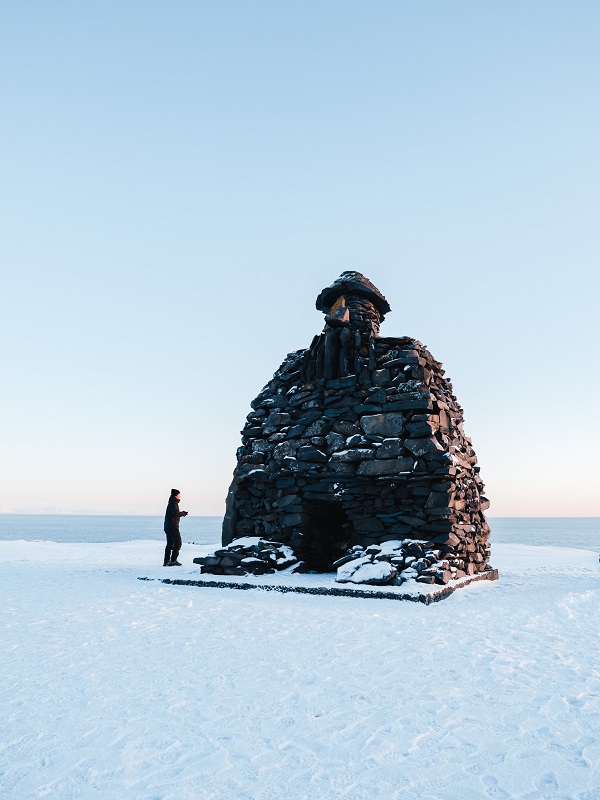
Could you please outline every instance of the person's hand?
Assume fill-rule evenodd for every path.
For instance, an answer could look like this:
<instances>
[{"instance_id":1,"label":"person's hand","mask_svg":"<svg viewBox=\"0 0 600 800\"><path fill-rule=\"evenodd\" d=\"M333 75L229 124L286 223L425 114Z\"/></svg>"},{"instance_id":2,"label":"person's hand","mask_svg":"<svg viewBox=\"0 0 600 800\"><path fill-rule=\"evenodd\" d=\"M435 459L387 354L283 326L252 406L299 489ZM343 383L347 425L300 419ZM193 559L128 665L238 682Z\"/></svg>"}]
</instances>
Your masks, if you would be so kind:
<instances>
[{"instance_id":1,"label":"person's hand","mask_svg":"<svg viewBox=\"0 0 600 800\"><path fill-rule=\"evenodd\" d=\"M190 513L187 511L183 511L182 514L184 516L186 516Z\"/></svg>"}]
</instances>

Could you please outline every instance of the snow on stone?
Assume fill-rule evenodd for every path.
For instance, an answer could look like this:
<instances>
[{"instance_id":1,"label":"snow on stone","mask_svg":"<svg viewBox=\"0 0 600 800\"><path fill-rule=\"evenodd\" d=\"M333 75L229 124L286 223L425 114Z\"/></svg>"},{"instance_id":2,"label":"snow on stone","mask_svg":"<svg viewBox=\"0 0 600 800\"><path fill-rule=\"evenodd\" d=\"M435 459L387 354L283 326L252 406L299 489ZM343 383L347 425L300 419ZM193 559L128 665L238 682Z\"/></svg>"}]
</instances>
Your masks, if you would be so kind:
<instances>
[{"instance_id":1,"label":"snow on stone","mask_svg":"<svg viewBox=\"0 0 600 800\"><path fill-rule=\"evenodd\" d=\"M337 582L346 582L372 584L382 584L386 583L398 573L387 561L378 561L373 563L364 563L350 573L347 577L342 580L338 573ZM353 564L356 562L347 562Z\"/></svg>"},{"instance_id":2,"label":"snow on stone","mask_svg":"<svg viewBox=\"0 0 600 800\"><path fill-rule=\"evenodd\" d=\"M394 552L402 549L403 543L401 540L390 540L382 543L377 546L380 547L382 554L393 554Z\"/></svg>"},{"instance_id":3,"label":"snow on stone","mask_svg":"<svg viewBox=\"0 0 600 800\"><path fill-rule=\"evenodd\" d=\"M351 577L360 567L371 563L370 557L364 555L363 557L357 558L347 562L339 567L337 571L336 581L342 583L350 581Z\"/></svg>"},{"instance_id":4,"label":"snow on stone","mask_svg":"<svg viewBox=\"0 0 600 800\"><path fill-rule=\"evenodd\" d=\"M235 540L231 545L237 546L248 547L252 547L256 546L263 541L260 537L243 537ZM215 545L215 549L217 549L219 545Z\"/></svg>"},{"instance_id":5,"label":"snow on stone","mask_svg":"<svg viewBox=\"0 0 600 800\"><path fill-rule=\"evenodd\" d=\"M280 545L278 548L279 555L277 557L276 562L279 569L282 569L292 564L296 564L298 560L292 548L288 546L284 545Z\"/></svg>"},{"instance_id":6,"label":"snow on stone","mask_svg":"<svg viewBox=\"0 0 600 800\"><path fill-rule=\"evenodd\" d=\"M156 580L138 581L136 577L197 579L199 571L190 561L216 548L183 545L180 568L162 568L163 541L93 544L0 541L0 648L0 798L67 800L277 800L288 797L300 800L486 800L493 797L514 800L597 800L600 796L600 571L597 553L575 549L493 544L491 562L500 570L500 581L475 583L430 606L395 601L165 585Z\"/></svg>"}]
</instances>

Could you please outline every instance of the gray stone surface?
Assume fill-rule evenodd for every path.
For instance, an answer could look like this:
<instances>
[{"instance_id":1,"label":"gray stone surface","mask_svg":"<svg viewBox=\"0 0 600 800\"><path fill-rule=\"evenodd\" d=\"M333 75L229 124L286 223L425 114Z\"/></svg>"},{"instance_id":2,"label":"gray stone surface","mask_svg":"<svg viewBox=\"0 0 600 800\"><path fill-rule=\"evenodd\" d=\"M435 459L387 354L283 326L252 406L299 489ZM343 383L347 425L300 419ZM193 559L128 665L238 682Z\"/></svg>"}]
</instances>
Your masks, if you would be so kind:
<instances>
[{"instance_id":1,"label":"gray stone surface","mask_svg":"<svg viewBox=\"0 0 600 800\"><path fill-rule=\"evenodd\" d=\"M374 476L392 475L409 472L412 470L414 459L410 458L403 458L401 459L379 459L371 461L366 461L360 464L357 470L357 475Z\"/></svg>"},{"instance_id":2,"label":"gray stone surface","mask_svg":"<svg viewBox=\"0 0 600 800\"><path fill-rule=\"evenodd\" d=\"M401 434L403 426L403 418L402 414L391 412L393 413L385 413L361 416L360 425L365 434L374 434L386 437L397 437Z\"/></svg>"}]
</instances>

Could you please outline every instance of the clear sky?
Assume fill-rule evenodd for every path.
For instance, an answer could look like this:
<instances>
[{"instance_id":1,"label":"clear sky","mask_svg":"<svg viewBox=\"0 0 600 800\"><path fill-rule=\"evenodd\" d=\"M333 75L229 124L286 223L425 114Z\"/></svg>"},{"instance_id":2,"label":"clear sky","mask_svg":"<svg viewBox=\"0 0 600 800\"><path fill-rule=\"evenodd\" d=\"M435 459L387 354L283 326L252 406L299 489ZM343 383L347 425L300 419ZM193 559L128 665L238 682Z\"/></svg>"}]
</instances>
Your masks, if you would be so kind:
<instances>
[{"instance_id":1,"label":"clear sky","mask_svg":"<svg viewBox=\"0 0 600 800\"><path fill-rule=\"evenodd\" d=\"M3 386L0 395L0 506L2 511L161 514L171 487L181 488L184 506L196 514L222 514L242 427L252 399L290 351L307 346L324 321L313 305L318 292L346 269L360 269L385 293L393 309L382 327L382 335L412 335L426 343L453 381L480 463L494 515L600 515L599 410L600 5L596 0L469 2L404 1L202 2L22 0L3 4L0 14L0 260L2 295Z\"/></svg>"}]
</instances>

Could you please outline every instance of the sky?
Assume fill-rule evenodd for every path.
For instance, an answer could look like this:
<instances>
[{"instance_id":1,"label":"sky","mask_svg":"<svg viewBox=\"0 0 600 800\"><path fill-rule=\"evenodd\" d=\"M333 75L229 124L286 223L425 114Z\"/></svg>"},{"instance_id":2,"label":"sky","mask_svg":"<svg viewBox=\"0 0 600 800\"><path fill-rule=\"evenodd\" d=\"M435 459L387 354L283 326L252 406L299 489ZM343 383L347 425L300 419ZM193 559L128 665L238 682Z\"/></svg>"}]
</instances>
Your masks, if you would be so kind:
<instances>
[{"instance_id":1,"label":"sky","mask_svg":"<svg viewBox=\"0 0 600 800\"><path fill-rule=\"evenodd\" d=\"M3 389L0 393L0 512L22 513L162 514L171 487L181 488L183 506L193 514L222 515L248 405L289 352L307 346L324 323L314 304L317 294L345 269L361 270L386 296L392 306L381 335L411 335L425 343L452 379L492 502L491 516L600 516L598 402L600 163L598 157L600 110L600 3L521 0L498 3L426 1L182 2L34 2L23 0L0 8L0 263L2 294Z\"/></svg>"}]
</instances>

